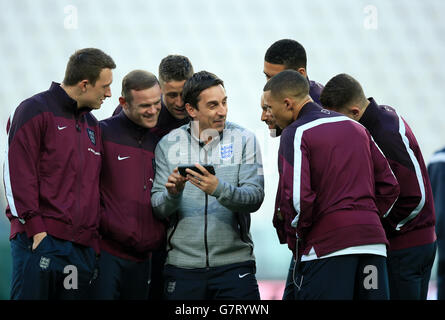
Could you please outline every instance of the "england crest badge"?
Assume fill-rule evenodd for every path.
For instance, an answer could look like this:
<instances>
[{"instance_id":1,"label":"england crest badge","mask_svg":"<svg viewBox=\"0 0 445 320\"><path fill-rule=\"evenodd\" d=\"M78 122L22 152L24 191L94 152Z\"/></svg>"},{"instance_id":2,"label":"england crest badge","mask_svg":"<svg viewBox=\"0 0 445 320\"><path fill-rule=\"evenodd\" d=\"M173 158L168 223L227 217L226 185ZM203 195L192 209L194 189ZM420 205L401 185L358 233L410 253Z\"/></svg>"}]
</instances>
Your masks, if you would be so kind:
<instances>
[{"instance_id":1,"label":"england crest badge","mask_svg":"<svg viewBox=\"0 0 445 320\"><path fill-rule=\"evenodd\" d=\"M233 144L227 144L225 145L221 145L220 150L220 156L222 160L228 160L232 158L233 156Z\"/></svg>"},{"instance_id":2,"label":"england crest badge","mask_svg":"<svg viewBox=\"0 0 445 320\"><path fill-rule=\"evenodd\" d=\"M96 145L95 134L95 132L89 128L87 128L87 130L88 136L93 145Z\"/></svg>"},{"instance_id":3,"label":"england crest badge","mask_svg":"<svg viewBox=\"0 0 445 320\"><path fill-rule=\"evenodd\" d=\"M44 270L48 269L48 268L50 264L50 258L49 258L42 256L41 257L39 264L40 268Z\"/></svg>"}]
</instances>

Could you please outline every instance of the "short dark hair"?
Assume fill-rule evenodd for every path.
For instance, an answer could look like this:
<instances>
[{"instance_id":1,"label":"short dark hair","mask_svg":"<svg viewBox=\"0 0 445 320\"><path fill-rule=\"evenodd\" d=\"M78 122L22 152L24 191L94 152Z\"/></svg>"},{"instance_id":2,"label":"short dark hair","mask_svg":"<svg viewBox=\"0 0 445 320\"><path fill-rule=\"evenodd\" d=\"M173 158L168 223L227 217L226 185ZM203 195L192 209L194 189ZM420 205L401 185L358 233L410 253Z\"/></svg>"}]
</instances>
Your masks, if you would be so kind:
<instances>
[{"instance_id":1,"label":"short dark hair","mask_svg":"<svg viewBox=\"0 0 445 320\"><path fill-rule=\"evenodd\" d=\"M117 68L112 58L99 49L93 48L87 48L79 50L72 54L68 61L63 82L66 86L72 86L85 79L89 81L94 86L99 77L101 70L107 68L112 69Z\"/></svg>"},{"instance_id":2,"label":"short dark hair","mask_svg":"<svg viewBox=\"0 0 445 320\"><path fill-rule=\"evenodd\" d=\"M349 106L354 103L361 105L366 101L366 97L362 88L359 82L351 76L347 74L343 73L337 75L328 81L321 93L320 100L322 106L328 109L335 110L337 111Z\"/></svg>"},{"instance_id":3,"label":"short dark hair","mask_svg":"<svg viewBox=\"0 0 445 320\"><path fill-rule=\"evenodd\" d=\"M294 40L288 39L283 39L277 41L270 46L266 52L264 60L269 63L274 64L284 65L286 69L290 69L297 70L300 68L306 68L307 62L306 52L304 48L301 44Z\"/></svg>"},{"instance_id":4,"label":"short dark hair","mask_svg":"<svg viewBox=\"0 0 445 320\"><path fill-rule=\"evenodd\" d=\"M137 91L151 88L158 84L159 86L159 82L157 78L153 73L143 70L133 70L124 77L122 81L122 91L121 93L123 98L129 103L131 103L133 98L130 90L135 90Z\"/></svg>"},{"instance_id":5,"label":"short dark hair","mask_svg":"<svg viewBox=\"0 0 445 320\"><path fill-rule=\"evenodd\" d=\"M194 71L193 72L193 67L190 61L187 57L180 55L169 55L162 59L159 68L159 80L164 83L164 82L177 81L181 81L189 79L193 75Z\"/></svg>"},{"instance_id":6,"label":"short dark hair","mask_svg":"<svg viewBox=\"0 0 445 320\"><path fill-rule=\"evenodd\" d=\"M309 94L309 84L305 77L298 72L294 70L285 70L270 78L264 87L263 91L271 91L271 95L274 97L280 97L286 94L302 98Z\"/></svg>"},{"instance_id":7,"label":"short dark hair","mask_svg":"<svg viewBox=\"0 0 445 320\"><path fill-rule=\"evenodd\" d=\"M198 109L199 96L201 92L211 87L220 85L224 87L224 84L222 80L218 78L215 74L205 71L201 71L196 73L189 79L185 83L183 89L182 97L184 104L189 103L193 108Z\"/></svg>"}]
</instances>

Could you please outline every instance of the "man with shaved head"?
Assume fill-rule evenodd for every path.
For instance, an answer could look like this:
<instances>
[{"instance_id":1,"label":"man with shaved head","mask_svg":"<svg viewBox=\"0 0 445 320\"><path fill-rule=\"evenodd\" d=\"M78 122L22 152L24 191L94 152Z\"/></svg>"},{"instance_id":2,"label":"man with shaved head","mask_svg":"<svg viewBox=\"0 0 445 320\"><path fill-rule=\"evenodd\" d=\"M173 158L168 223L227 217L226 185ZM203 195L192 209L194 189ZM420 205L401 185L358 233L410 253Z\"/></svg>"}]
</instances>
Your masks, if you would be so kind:
<instances>
[{"instance_id":1,"label":"man with shaved head","mask_svg":"<svg viewBox=\"0 0 445 320\"><path fill-rule=\"evenodd\" d=\"M386 160L373 141L368 131L358 123L338 113L326 110L314 103L309 95L309 85L305 77L293 70L285 70L272 77L264 87L264 103L270 110L282 132L279 151L279 190L273 222L281 243L286 243L296 259L294 277L296 299L310 300L319 299L388 299L389 295L386 262L386 236L379 217L386 213L395 202L399 193L399 186ZM367 266L373 266L372 271L367 270ZM369 282L369 271L373 275Z\"/></svg>"}]
</instances>

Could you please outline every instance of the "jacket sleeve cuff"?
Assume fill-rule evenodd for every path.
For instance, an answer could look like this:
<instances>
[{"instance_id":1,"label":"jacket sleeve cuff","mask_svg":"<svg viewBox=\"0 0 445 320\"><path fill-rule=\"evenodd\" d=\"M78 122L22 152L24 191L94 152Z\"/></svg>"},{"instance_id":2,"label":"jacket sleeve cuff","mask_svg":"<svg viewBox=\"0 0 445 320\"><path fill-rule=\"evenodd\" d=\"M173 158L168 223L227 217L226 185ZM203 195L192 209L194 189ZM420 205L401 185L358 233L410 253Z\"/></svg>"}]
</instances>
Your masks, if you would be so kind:
<instances>
[{"instance_id":1,"label":"jacket sleeve cuff","mask_svg":"<svg viewBox=\"0 0 445 320\"><path fill-rule=\"evenodd\" d=\"M41 216L36 215L25 222L24 227L28 237L31 237L38 233L42 232L46 232L46 227Z\"/></svg>"},{"instance_id":2,"label":"jacket sleeve cuff","mask_svg":"<svg viewBox=\"0 0 445 320\"><path fill-rule=\"evenodd\" d=\"M181 192L177 194L170 194L167 190L166 195L166 199L168 200L177 201L181 199L183 194L182 192Z\"/></svg>"},{"instance_id":3,"label":"jacket sleeve cuff","mask_svg":"<svg viewBox=\"0 0 445 320\"><path fill-rule=\"evenodd\" d=\"M223 182L219 180L218 183L217 187L213 193L210 195L215 197L218 198L219 198L223 192L224 190L224 182Z\"/></svg>"}]
</instances>

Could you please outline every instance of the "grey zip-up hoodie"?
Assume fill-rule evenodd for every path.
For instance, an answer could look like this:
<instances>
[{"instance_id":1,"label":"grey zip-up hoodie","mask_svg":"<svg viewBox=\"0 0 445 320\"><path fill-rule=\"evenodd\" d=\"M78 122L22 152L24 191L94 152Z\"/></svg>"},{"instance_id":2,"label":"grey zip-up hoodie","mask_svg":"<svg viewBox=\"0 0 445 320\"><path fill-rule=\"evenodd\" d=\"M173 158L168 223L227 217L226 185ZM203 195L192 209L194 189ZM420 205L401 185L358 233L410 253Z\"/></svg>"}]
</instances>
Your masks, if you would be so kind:
<instances>
[{"instance_id":1,"label":"grey zip-up hoodie","mask_svg":"<svg viewBox=\"0 0 445 320\"><path fill-rule=\"evenodd\" d=\"M250 231L250 213L259 210L264 198L264 181L260 148L253 133L228 121L222 134L215 134L216 130L210 130L214 137L206 146L190 133L190 123L172 131L160 141L155 151L156 171L152 194L152 204L155 214L161 218L168 218L169 222L167 247L168 255L166 263L183 268L198 268L213 267L254 260L253 243ZM219 184L212 195L207 195L188 181L182 193L175 195L170 195L165 187L168 177L178 165L192 165L196 163L213 165Z\"/></svg>"}]
</instances>

